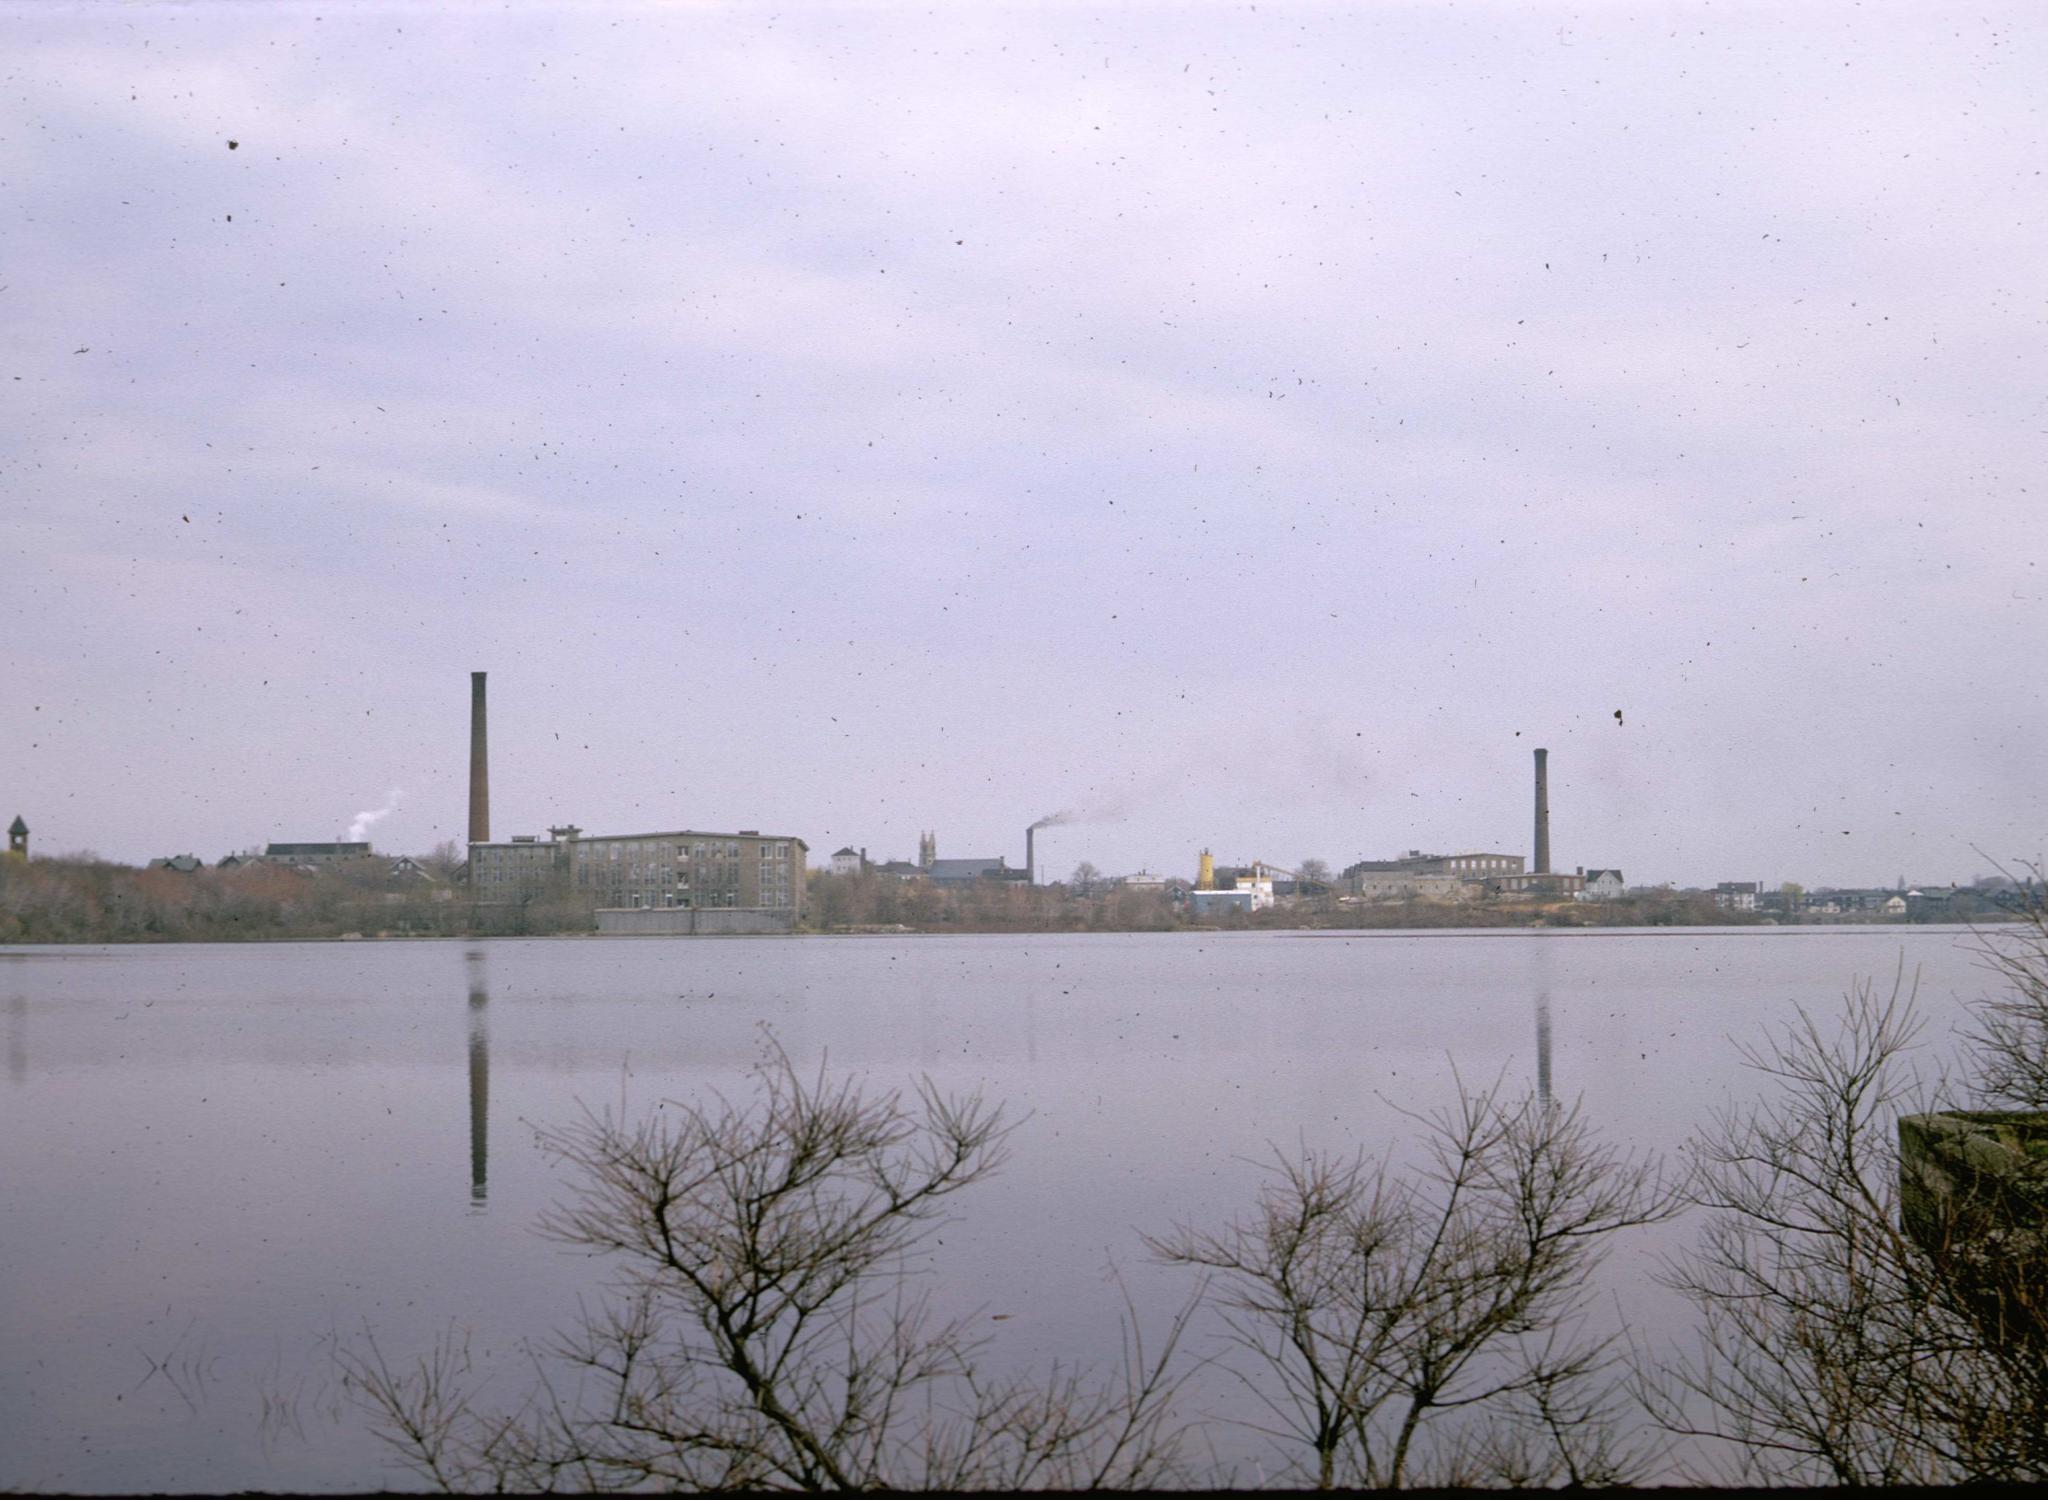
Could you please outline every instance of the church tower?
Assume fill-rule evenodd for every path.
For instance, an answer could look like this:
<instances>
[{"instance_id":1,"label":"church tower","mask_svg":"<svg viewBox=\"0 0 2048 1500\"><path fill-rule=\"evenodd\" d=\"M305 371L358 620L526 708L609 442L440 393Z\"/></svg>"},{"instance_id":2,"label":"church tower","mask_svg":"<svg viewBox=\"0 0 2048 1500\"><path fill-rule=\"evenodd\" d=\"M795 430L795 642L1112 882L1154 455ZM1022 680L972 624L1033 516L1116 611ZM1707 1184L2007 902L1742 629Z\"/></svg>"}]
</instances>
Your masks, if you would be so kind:
<instances>
[{"instance_id":1,"label":"church tower","mask_svg":"<svg viewBox=\"0 0 2048 1500\"><path fill-rule=\"evenodd\" d=\"M8 829L8 842L7 853L9 857L25 861L28 857L28 843L29 829L22 817L17 815Z\"/></svg>"}]
</instances>

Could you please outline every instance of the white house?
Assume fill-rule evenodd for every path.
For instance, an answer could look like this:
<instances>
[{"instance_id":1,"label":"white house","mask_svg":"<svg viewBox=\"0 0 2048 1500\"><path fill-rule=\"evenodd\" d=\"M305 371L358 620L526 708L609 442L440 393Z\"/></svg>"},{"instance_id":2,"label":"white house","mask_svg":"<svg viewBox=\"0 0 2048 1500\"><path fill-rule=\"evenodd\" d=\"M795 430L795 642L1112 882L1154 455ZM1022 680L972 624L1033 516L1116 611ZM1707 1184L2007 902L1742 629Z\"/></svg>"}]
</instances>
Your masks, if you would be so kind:
<instances>
[{"instance_id":1,"label":"white house","mask_svg":"<svg viewBox=\"0 0 2048 1500\"><path fill-rule=\"evenodd\" d=\"M1761 885L1756 882L1724 882L1717 886L1712 894L1715 904L1725 909L1748 912L1756 910Z\"/></svg>"},{"instance_id":2,"label":"white house","mask_svg":"<svg viewBox=\"0 0 2048 1500\"><path fill-rule=\"evenodd\" d=\"M835 875L854 875L860 873L863 861L859 852L851 847L843 847L832 854L830 858L830 872Z\"/></svg>"},{"instance_id":3,"label":"white house","mask_svg":"<svg viewBox=\"0 0 2048 1500\"><path fill-rule=\"evenodd\" d=\"M1589 869L1584 872L1585 885L1575 898L1582 900L1613 900L1624 896L1627 891L1622 872L1616 869Z\"/></svg>"}]
</instances>

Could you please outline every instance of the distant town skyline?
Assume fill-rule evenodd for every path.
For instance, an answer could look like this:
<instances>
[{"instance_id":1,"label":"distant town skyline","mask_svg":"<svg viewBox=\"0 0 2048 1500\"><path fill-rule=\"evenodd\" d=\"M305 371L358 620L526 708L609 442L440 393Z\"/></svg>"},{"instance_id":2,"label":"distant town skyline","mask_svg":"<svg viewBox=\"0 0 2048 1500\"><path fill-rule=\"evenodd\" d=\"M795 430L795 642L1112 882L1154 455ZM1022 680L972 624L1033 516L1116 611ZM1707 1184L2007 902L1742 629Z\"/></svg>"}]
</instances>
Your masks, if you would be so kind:
<instances>
[{"instance_id":1,"label":"distant town skyline","mask_svg":"<svg viewBox=\"0 0 2048 1500\"><path fill-rule=\"evenodd\" d=\"M397 853L465 839L468 672L490 671L493 833L759 827L886 857L1023 855L1034 820L1040 869L1189 874L1202 847L1228 862L1530 849L1530 749L1549 748L1553 867L1619 867L1632 884L1961 882L2045 852L2044 561L2042 22L2033 7L1147 7L334 9L0 4L11 77L0 103L0 176L11 200L0 292L0 547L0 822L22 814L41 854L87 849L124 862L358 833Z\"/></svg>"}]
</instances>

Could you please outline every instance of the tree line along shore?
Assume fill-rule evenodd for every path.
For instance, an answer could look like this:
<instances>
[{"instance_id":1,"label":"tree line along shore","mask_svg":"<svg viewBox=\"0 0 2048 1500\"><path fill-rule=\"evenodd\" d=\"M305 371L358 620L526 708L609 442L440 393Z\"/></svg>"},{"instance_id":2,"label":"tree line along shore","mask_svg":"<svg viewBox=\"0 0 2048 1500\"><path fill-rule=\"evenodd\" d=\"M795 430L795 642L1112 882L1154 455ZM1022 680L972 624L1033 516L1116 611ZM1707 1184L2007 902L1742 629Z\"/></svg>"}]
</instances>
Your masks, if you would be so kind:
<instances>
[{"instance_id":1,"label":"tree line along shore","mask_svg":"<svg viewBox=\"0 0 2048 1500\"><path fill-rule=\"evenodd\" d=\"M414 861L400 874L384 859L307 871L257 860L226 868L138 868L83 855L0 862L0 942L53 944L592 934L594 922L589 898L559 887L513 902L481 904L469 900L459 861L446 852ZM812 871L801 930L810 933L1387 929L1772 925L1771 916L1723 909L1705 892L1642 890L1612 901L1347 902L1332 894L1299 898L1253 913L1234 911L1193 916L1171 889L997 882L948 889L928 882ZM1993 921L2008 915L1989 901L1946 909L1944 920Z\"/></svg>"}]
</instances>

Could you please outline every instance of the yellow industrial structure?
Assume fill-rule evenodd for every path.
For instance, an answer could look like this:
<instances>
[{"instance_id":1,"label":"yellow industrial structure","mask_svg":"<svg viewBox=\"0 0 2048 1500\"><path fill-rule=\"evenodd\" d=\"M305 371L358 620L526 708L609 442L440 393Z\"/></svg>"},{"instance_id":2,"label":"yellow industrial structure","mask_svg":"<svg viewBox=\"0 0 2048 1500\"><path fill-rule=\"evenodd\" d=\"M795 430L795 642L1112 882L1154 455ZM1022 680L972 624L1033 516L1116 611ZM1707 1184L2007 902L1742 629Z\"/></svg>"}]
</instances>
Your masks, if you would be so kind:
<instances>
[{"instance_id":1,"label":"yellow industrial structure","mask_svg":"<svg viewBox=\"0 0 2048 1500\"><path fill-rule=\"evenodd\" d=\"M1302 879L1296 872L1268 861L1253 861L1248 867L1240 867L1239 879L1269 883L1275 874L1301 883ZM1200 891L1217 890L1214 859L1210 850L1202 849L1199 855L1198 873L1194 889Z\"/></svg>"},{"instance_id":2,"label":"yellow industrial structure","mask_svg":"<svg viewBox=\"0 0 2048 1500\"><path fill-rule=\"evenodd\" d=\"M1196 915L1208 915L1228 911L1256 912L1274 905L1273 885L1267 866L1261 863L1235 868L1229 872L1230 888L1219 888L1215 864L1211 850L1200 850L1197 881L1190 895L1190 908Z\"/></svg>"}]
</instances>

